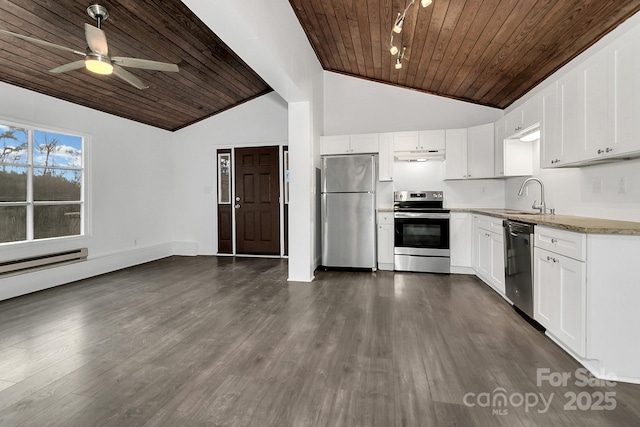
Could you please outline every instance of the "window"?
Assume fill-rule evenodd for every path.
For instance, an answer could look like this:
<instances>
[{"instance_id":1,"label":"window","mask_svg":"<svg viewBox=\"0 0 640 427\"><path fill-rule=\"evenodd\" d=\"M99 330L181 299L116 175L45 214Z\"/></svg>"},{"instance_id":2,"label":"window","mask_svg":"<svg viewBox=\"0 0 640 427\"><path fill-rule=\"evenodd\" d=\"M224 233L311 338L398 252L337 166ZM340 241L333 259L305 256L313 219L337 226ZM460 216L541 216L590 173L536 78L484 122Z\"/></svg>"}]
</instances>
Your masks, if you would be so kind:
<instances>
[{"instance_id":1,"label":"window","mask_svg":"<svg viewBox=\"0 0 640 427\"><path fill-rule=\"evenodd\" d=\"M231 204L231 182L230 175L231 153L218 153L218 204Z\"/></svg>"},{"instance_id":2,"label":"window","mask_svg":"<svg viewBox=\"0 0 640 427\"><path fill-rule=\"evenodd\" d=\"M3 124L0 123L0 243L16 242L69 236L82 235L84 227L84 184L83 137Z\"/></svg>"}]
</instances>

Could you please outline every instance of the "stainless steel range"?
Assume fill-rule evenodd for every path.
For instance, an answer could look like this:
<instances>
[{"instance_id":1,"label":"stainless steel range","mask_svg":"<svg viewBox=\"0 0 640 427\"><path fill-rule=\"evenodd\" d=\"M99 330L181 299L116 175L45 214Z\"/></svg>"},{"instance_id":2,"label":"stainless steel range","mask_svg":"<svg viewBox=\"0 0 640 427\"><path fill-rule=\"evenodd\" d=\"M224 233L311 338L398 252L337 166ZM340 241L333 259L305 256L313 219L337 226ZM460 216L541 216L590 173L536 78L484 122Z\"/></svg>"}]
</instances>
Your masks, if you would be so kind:
<instances>
[{"instance_id":1,"label":"stainless steel range","mask_svg":"<svg viewBox=\"0 0 640 427\"><path fill-rule=\"evenodd\" d=\"M395 191L394 196L394 226L395 230L394 245L394 262L396 271L406 271L444 273L450 273L449 221L450 217L450 211L444 208L444 199L442 191Z\"/></svg>"}]
</instances>

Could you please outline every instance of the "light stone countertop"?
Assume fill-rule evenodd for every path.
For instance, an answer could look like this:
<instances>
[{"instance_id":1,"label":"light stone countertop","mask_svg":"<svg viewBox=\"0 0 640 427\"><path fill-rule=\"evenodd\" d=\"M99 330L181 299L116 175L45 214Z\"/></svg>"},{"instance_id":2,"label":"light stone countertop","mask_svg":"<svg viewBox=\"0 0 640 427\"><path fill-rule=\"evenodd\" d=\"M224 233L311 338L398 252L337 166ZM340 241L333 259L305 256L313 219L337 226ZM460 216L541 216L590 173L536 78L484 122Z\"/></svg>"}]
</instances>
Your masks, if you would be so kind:
<instances>
[{"instance_id":1,"label":"light stone countertop","mask_svg":"<svg viewBox=\"0 0 640 427\"><path fill-rule=\"evenodd\" d=\"M529 212L520 210L479 208L481 209L469 208L457 209L453 208L451 212L468 212L482 214L495 217L519 221L532 224L541 225L572 231L590 234L638 235L640 235L640 222L635 222L568 215L561 215L541 214L534 212Z\"/></svg>"},{"instance_id":2,"label":"light stone countertop","mask_svg":"<svg viewBox=\"0 0 640 427\"><path fill-rule=\"evenodd\" d=\"M394 208L392 207L381 207L376 209L376 211L380 213L387 213L394 212Z\"/></svg>"}]
</instances>

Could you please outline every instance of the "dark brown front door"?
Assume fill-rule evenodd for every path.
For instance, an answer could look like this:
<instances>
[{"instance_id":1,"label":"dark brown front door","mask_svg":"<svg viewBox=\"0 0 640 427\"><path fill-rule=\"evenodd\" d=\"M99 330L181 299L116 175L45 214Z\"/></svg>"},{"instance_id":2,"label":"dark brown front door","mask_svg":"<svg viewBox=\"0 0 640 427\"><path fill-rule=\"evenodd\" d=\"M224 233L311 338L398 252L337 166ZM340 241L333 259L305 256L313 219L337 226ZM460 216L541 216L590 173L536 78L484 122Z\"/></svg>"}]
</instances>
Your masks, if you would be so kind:
<instances>
[{"instance_id":1,"label":"dark brown front door","mask_svg":"<svg viewBox=\"0 0 640 427\"><path fill-rule=\"evenodd\" d=\"M236 249L238 254L255 254L280 255L279 220L279 147L261 147L236 149L235 154L236 192L234 201L236 213Z\"/></svg>"}]
</instances>

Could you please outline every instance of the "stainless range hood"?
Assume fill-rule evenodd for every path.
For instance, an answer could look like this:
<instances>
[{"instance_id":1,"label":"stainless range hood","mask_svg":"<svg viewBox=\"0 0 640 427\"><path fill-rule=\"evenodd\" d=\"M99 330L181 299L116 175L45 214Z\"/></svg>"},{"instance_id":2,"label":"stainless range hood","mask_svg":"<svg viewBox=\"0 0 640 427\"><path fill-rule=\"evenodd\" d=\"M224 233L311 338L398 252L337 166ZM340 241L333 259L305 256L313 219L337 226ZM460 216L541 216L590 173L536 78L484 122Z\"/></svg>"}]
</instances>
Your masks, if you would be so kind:
<instances>
[{"instance_id":1,"label":"stainless range hood","mask_svg":"<svg viewBox=\"0 0 640 427\"><path fill-rule=\"evenodd\" d=\"M445 159L445 150L427 150L425 151L409 151L395 152L394 155L395 160L400 161L422 161L439 160L441 161Z\"/></svg>"}]
</instances>

